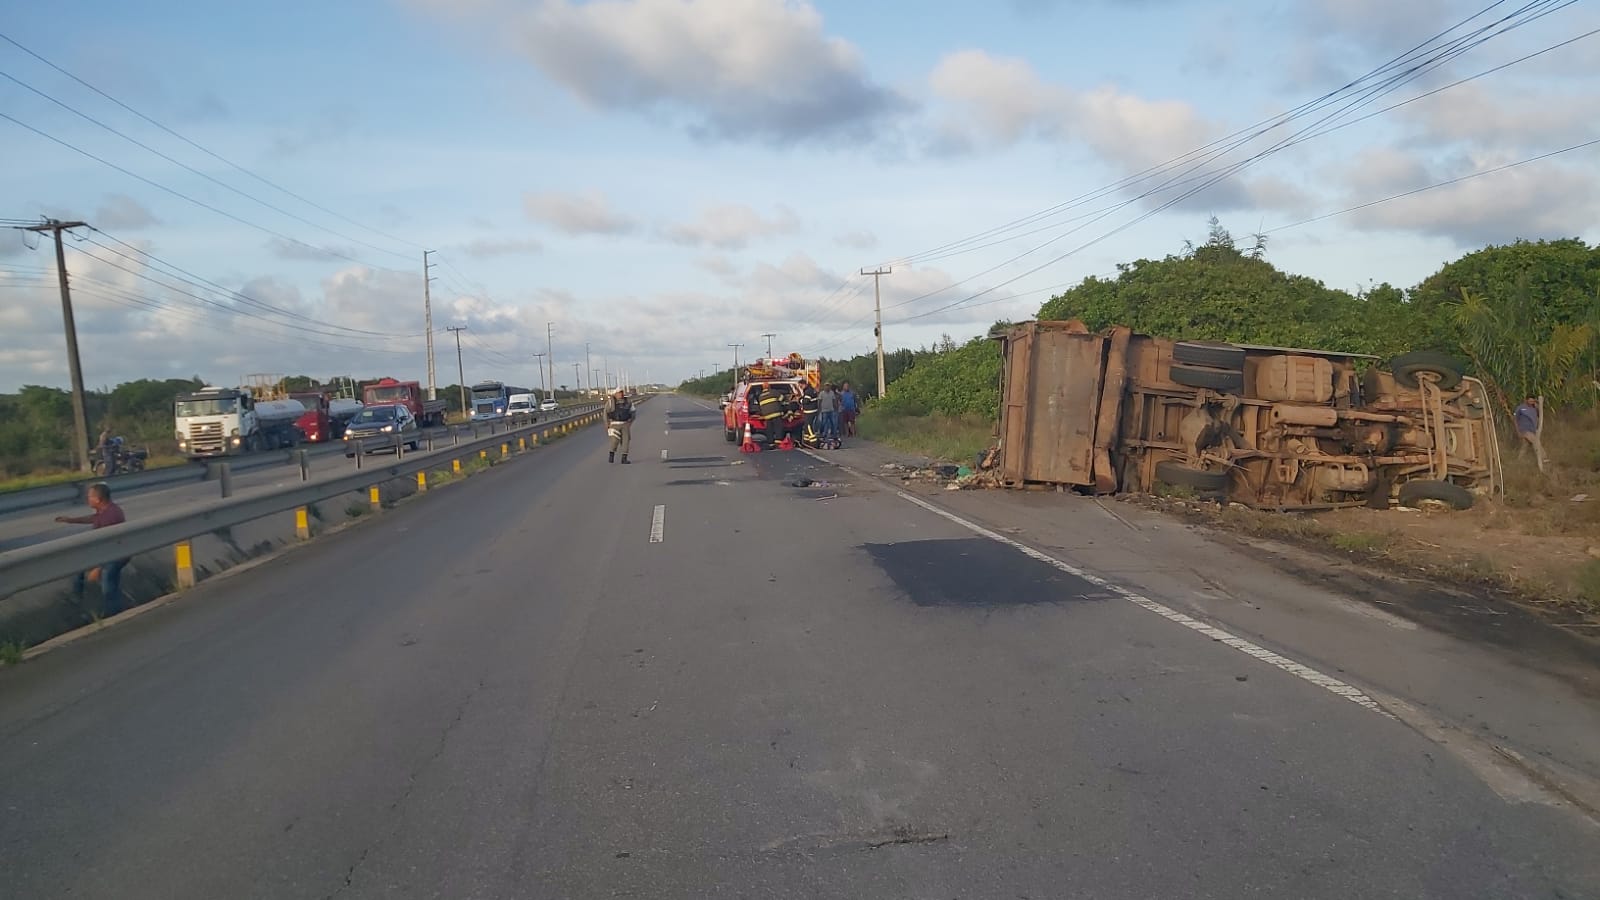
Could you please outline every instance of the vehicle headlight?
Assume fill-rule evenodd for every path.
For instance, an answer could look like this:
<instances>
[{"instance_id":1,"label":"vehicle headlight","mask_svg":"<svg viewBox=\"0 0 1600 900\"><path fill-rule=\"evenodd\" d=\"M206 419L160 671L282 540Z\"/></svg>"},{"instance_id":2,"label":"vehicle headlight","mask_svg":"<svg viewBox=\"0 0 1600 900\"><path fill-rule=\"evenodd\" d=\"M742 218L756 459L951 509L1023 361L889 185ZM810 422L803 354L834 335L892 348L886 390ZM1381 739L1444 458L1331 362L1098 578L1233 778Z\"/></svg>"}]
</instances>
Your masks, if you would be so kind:
<instances>
[{"instance_id":1,"label":"vehicle headlight","mask_svg":"<svg viewBox=\"0 0 1600 900\"><path fill-rule=\"evenodd\" d=\"M384 425L381 430L386 433L393 432L395 427L391 425Z\"/></svg>"},{"instance_id":2,"label":"vehicle headlight","mask_svg":"<svg viewBox=\"0 0 1600 900\"><path fill-rule=\"evenodd\" d=\"M234 446L239 446L241 443L241 439L237 436L231 437L231 444Z\"/></svg>"},{"instance_id":3,"label":"vehicle headlight","mask_svg":"<svg viewBox=\"0 0 1600 900\"><path fill-rule=\"evenodd\" d=\"M352 435L347 431L343 436L343 440L348 441L352 439Z\"/></svg>"}]
</instances>

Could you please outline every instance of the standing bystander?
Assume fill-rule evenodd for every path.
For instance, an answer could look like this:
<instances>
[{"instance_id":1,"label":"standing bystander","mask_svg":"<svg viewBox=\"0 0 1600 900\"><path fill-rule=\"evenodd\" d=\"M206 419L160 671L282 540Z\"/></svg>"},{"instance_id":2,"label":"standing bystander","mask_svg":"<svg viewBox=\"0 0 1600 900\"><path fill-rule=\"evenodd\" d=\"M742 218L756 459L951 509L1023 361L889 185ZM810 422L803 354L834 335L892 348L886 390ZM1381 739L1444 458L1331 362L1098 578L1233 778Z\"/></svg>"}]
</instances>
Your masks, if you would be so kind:
<instances>
[{"instance_id":1,"label":"standing bystander","mask_svg":"<svg viewBox=\"0 0 1600 900\"><path fill-rule=\"evenodd\" d=\"M82 603L87 581L98 581L102 591L102 618L108 618L122 611L122 600L120 586L121 573L128 560L122 559L102 564L78 575L74 582L74 597ZM85 516L59 516L54 519L58 523L91 525L94 530L125 523L125 515L119 506L112 501L110 487L104 483L95 483L88 488L88 502L93 512Z\"/></svg>"},{"instance_id":2,"label":"standing bystander","mask_svg":"<svg viewBox=\"0 0 1600 900\"><path fill-rule=\"evenodd\" d=\"M849 382L845 381L841 386L839 394L839 409L844 435L853 437L856 433L855 424L858 412L858 399Z\"/></svg>"},{"instance_id":3,"label":"standing bystander","mask_svg":"<svg viewBox=\"0 0 1600 900\"><path fill-rule=\"evenodd\" d=\"M1542 445L1541 435L1542 429L1542 412L1539 407L1539 402L1536 397L1528 396L1516 409L1514 415L1517 432L1522 442L1519 448L1519 456L1525 457L1529 447L1533 450L1538 467L1542 473L1546 467L1546 458Z\"/></svg>"}]
</instances>

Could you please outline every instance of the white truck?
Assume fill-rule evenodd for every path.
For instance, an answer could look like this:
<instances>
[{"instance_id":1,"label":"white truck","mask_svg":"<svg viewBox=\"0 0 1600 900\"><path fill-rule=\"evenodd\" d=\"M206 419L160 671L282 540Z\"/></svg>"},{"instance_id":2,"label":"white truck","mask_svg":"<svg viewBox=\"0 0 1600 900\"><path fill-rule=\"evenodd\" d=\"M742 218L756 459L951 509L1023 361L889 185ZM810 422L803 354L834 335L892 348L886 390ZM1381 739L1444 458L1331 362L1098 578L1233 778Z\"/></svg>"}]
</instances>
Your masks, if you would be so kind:
<instances>
[{"instance_id":1,"label":"white truck","mask_svg":"<svg viewBox=\"0 0 1600 900\"><path fill-rule=\"evenodd\" d=\"M174 407L175 435L179 452L192 459L241 454L294 446L300 436L295 421L306 413L306 407L298 401L290 399L276 400L256 399L250 388L232 388L208 386L199 391L177 395Z\"/></svg>"}]
</instances>

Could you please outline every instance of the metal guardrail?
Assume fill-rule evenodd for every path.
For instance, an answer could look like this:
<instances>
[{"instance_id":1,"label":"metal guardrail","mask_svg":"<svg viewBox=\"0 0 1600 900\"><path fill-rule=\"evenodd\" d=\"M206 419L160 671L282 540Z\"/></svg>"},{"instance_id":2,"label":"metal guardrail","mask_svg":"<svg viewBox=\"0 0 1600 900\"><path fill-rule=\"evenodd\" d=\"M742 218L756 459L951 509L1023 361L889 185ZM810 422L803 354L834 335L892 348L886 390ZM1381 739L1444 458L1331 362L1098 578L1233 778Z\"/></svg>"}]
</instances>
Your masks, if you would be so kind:
<instances>
[{"instance_id":1,"label":"metal guardrail","mask_svg":"<svg viewBox=\"0 0 1600 900\"><path fill-rule=\"evenodd\" d=\"M493 451L507 451L511 442L557 429L565 430L600 420L600 405L571 406L571 415L503 430L435 450L403 454L388 465L369 465L321 479L236 497L221 498L184 511L176 511L10 551L0 554L0 599L20 591L68 577L104 562L174 546L187 550L187 542L195 536L302 507L343 494L376 489L379 483L433 469L443 460L464 459ZM180 586L184 580L180 566Z\"/></svg>"},{"instance_id":2,"label":"metal guardrail","mask_svg":"<svg viewBox=\"0 0 1600 900\"><path fill-rule=\"evenodd\" d=\"M297 465L300 450L316 457L346 450L344 441L329 441L270 452L195 460L185 464L99 478L90 477L57 484L0 493L0 517L19 512L56 506L82 505L86 502L88 486L103 481L110 486L115 497L160 487L216 479L213 464L226 461L234 473L279 465ZM497 423L476 426L454 425L439 429L423 429L423 435L452 437L458 430L476 432ZM547 424L564 421L572 416L565 416L536 420ZM587 407L566 407L562 411Z\"/></svg>"}]
</instances>

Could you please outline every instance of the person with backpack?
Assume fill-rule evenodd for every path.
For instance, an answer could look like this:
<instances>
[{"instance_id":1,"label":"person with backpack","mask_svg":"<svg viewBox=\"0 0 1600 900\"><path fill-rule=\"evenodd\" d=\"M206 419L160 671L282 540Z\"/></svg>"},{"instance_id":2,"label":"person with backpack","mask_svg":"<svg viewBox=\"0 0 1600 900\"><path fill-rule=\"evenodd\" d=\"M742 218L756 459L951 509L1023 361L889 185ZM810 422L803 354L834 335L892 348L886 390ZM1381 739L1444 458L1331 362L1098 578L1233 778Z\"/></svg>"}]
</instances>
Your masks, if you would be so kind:
<instances>
[{"instance_id":1,"label":"person with backpack","mask_svg":"<svg viewBox=\"0 0 1600 900\"><path fill-rule=\"evenodd\" d=\"M629 399L624 391L618 389L607 401L605 409L605 418L608 430L609 444L608 463L615 463L618 450L622 451L621 464L631 464L628 457L631 440L631 423L635 416L635 411Z\"/></svg>"}]
</instances>

